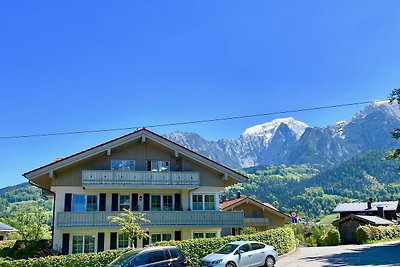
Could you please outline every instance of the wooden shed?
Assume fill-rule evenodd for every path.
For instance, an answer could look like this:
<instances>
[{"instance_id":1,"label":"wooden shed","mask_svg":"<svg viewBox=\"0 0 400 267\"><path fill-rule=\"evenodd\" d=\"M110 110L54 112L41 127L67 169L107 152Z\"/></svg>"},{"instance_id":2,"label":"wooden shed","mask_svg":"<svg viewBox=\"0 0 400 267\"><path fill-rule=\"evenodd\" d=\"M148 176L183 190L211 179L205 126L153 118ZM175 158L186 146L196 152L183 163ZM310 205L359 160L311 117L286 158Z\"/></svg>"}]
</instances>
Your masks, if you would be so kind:
<instances>
[{"instance_id":1,"label":"wooden shed","mask_svg":"<svg viewBox=\"0 0 400 267\"><path fill-rule=\"evenodd\" d=\"M376 216L350 214L345 217L335 221L333 223L334 226L338 227L340 233L341 239L341 244L353 244L357 243L356 236L356 231L358 226L362 225L385 226L391 225L395 224L395 223L386 219Z\"/></svg>"}]
</instances>

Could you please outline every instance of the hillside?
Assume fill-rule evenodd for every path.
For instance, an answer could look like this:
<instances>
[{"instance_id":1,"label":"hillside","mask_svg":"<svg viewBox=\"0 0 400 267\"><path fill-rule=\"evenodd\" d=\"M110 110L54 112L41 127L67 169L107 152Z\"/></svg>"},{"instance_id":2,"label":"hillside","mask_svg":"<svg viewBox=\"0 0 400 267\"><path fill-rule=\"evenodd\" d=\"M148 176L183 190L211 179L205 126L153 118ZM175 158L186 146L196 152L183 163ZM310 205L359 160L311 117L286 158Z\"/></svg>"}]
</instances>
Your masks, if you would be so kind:
<instances>
[{"instance_id":1,"label":"hillside","mask_svg":"<svg viewBox=\"0 0 400 267\"><path fill-rule=\"evenodd\" d=\"M357 154L341 164L331 169L325 169L320 166L301 165L293 166L280 165L276 166L262 166L244 169L244 171L250 178L248 182L230 187L224 190L228 197L234 197L236 191L241 191L243 195L255 197L261 201L271 203L279 208L284 212L288 213L292 210L298 210L304 219L314 219L330 213L339 202L348 201L365 201L371 197L378 200L400 199L400 179L396 162L384 160L385 151L379 151L368 151Z\"/></svg>"}]
</instances>

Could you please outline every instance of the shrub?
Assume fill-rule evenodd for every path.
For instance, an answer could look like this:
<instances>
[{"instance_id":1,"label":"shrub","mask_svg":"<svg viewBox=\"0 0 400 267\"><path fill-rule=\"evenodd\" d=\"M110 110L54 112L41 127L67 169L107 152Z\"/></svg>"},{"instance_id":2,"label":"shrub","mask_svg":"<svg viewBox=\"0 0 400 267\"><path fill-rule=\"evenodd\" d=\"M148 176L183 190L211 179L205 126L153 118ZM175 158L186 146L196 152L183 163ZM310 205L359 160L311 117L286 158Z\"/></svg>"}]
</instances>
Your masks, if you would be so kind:
<instances>
[{"instance_id":1,"label":"shrub","mask_svg":"<svg viewBox=\"0 0 400 267\"><path fill-rule=\"evenodd\" d=\"M49 250L51 247L51 240L50 240L44 239L46 240L28 241L23 241L19 240L17 241L9 242L10 246L4 247L0 251L0 257L15 259L26 259L35 257L36 254L40 251L45 250Z\"/></svg>"},{"instance_id":2,"label":"shrub","mask_svg":"<svg viewBox=\"0 0 400 267\"><path fill-rule=\"evenodd\" d=\"M248 235L231 236L216 238L207 238L178 241L159 242L151 245L161 245L163 246L170 245L179 247L184 253L188 261L190 266L199 266L201 259L208 254L217 249L230 242L241 240L249 240L262 242L274 246L279 254L283 254L295 249L296 243L293 230L287 226L282 228L275 229Z\"/></svg>"},{"instance_id":3,"label":"shrub","mask_svg":"<svg viewBox=\"0 0 400 267\"><path fill-rule=\"evenodd\" d=\"M247 226L243 228L240 232L241 235L253 234L257 233L257 229L253 227Z\"/></svg>"},{"instance_id":4,"label":"shrub","mask_svg":"<svg viewBox=\"0 0 400 267\"><path fill-rule=\"evenodd\" d=\"M321 245L324 246L336 246L340 244L340 234L338 230L336 229L330 229L329 231L322 236L321 237Z\"/></svg>"},{"instance_id":5,"label":"shrub","mask_svg":"<svg viewBox=\"0 0 400 267\"><path fill-rule=\"evenodd\" d=\"M300 224L296 224L291 226L295 232L295 236L299 244L306 246L314 247L319 246L329 246L336 245L340 244L340 234L338 230L332 226L324 225L312 225L314 226Z\"/></svg>"},{"instance_id":6,"label":"shrub","mask_svg":"<svg viewBox=\"0 0 400 267\"><path fill-rule=\"evenodd\" d=\"M359 226L356 231L356 236L358 245L359 244L363 244L373 242L371 241L386 240L396 239L400 238L400 225L390 226L377 226L365 225L363 226Z\"/></svg>"}]
</instances>

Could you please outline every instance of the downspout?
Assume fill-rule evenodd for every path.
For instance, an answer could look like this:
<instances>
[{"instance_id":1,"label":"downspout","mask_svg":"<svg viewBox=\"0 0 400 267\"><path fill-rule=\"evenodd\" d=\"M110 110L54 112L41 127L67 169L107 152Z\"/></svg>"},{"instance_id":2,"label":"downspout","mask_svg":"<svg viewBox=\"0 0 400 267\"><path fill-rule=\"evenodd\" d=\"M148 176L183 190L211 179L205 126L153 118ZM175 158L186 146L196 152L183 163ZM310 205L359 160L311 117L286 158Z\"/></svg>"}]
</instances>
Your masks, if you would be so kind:
<instances>
[{"instance_id":1,"label":"downspout","mask_svg":"<svg viewBox=\"0 0 400 267\"><path fill-rule=\"evenodd\" d=\"M54 246L54 229L55 211L56 195L55 193L40 186L34 183L30 180L28 178L28 183L31 185L36 187L42 189L42 192L45 191L50 193L53 194L54 199L53 200L53 213L51 229L52 233L51 246L53 250Z\"/></svg>"}]
</instances>

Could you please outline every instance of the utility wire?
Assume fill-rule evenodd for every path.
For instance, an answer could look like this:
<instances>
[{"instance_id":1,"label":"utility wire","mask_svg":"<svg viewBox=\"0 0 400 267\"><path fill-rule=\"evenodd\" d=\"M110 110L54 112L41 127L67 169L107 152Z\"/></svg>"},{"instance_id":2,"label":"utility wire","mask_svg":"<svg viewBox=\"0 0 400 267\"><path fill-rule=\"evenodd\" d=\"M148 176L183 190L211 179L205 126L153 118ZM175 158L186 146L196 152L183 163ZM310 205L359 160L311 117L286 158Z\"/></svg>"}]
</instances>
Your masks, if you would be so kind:
<instances>
[{"instance_id":1,"label":"utility wire","mask_svg":"<svg viewBox=\"0 0 400 267\"><path fill-rule=\"evenodd\" d=\"M49 133L37 134L17 135L11 136L0 136L0 140L9 139L31 138L36 137L45 137L52 136L69 135L94 133L130 130L142 128L153 128L173 126L195 124L202 123L206 123L231 120L242 119L265 116L285 114L290 113L294 113L319 110L336 108L352 106L367 104L374 102L385 101L389 101L389 99L383 99L381 100L374 100L341 104L332 105L289 110L264 113L238 116L220 118L208 119L189 121L168 123L162 124L158 124L143 126L128 127L91 130L74 131L62 132Z\"/></svg>"}]
</instances>

